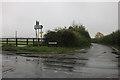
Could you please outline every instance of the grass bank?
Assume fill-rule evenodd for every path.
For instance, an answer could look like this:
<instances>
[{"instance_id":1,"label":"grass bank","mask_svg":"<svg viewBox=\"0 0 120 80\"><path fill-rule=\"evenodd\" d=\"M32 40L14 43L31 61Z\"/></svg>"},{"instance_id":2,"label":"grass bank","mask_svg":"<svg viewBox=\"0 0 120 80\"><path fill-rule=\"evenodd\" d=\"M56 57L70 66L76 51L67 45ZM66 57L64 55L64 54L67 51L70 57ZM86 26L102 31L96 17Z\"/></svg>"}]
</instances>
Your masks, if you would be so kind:
<instances>
[{"instance_id":1,"label":"grass bank","mask_svg":"<svg viewBox=\"0 0 120 80\"><path fill-rule=\"evenodd\" d=\"M65 52L79 50L77 49L89 48L89 46L79 47L50 47L46 46L38 47L18 47L10 45L3 45L2 48L3 51L11 51L24 52Z\"/></svg>"}]
</instances>

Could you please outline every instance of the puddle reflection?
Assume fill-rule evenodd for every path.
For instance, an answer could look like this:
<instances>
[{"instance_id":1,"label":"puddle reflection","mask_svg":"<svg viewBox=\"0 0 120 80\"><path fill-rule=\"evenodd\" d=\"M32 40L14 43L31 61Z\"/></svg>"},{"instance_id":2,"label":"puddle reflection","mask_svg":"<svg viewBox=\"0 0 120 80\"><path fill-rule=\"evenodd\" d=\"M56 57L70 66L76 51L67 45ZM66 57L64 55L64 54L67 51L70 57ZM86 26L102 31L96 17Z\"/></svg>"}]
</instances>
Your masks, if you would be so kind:
<instances>
[{"instance_id":1,"label":"puddle reflection","mask_svg":"<svg viewBox=\"0 0 120 80\"><path fill-rule=\"evenodd\" d=\"M51 70L66 71L72 72L76 70L76 69L80 70L80 67L85 66L87 59L83 58L77 57L76 56L72 54L71 56L71 54L63 55L56 54L54 55L40 55L40 57L26 57L15 55L4 55L3 59L4 58L3 62L4 61L4 63L9 64L11 63L18 66L19 65L23 63L25 65L22 65L22 67L26 67L27 64L31 64L33 68L36 68L36 66L42 68L42 69ZM7 62L4 60L8 60L10 62ZM28 68L31 66L27 66Z\"/></svg>"}]
</instances>

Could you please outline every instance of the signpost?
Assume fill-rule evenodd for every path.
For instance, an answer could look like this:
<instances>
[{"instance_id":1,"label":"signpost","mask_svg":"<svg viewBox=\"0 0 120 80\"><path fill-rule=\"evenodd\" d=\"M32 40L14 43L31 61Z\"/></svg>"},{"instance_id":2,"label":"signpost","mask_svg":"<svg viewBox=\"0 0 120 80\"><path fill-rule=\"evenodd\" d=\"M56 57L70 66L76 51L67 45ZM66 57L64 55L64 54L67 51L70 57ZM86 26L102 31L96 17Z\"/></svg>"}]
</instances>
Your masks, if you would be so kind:
<instances>
[{"instance_id":1,"label":"signpost","mask_svg":"<svg viewBox=\"0 0 120 80\"><path fill-rule=\"evenodd\" d=\"M56 42L48 42L49 46L57 46L58 43Z\"/></svg>"},{"instance_id":2,"label":"signpost","mask_svg":"<svg viewBox=\"0 0 120 80\"><path fill-rule=\"evenodd\" d=\"M41 25L39 25L39 21L36 21L36 25L34 25L34 28L36 33L36 37L38 40L38 46L39 44L39 32L41 35L41 43L42 41L42 32L43 34L42 30L43 26ZM38 31L41 29L41 32Z\"/></svg>"},{"instance_id":3,"label":"signpost","mask_svg":"<svg viewBox=\"0 0 120 80\"><path fill-rule=\"evenodd\" d=\"M48 42L48 44L52 45L56 45L58 43L56 42Z\"/></svg>"}]
</instances>

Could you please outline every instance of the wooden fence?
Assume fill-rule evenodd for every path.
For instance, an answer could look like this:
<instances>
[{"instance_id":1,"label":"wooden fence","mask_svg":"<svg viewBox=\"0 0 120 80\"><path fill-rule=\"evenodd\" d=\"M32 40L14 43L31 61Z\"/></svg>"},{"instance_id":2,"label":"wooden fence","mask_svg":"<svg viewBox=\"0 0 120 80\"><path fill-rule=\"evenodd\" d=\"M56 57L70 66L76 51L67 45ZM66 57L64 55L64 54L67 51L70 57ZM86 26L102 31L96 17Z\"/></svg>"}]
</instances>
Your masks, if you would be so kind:
<instances>
[{"instance_id":1,"label":"wooden fence","mask_svg":"<svg viewBox=\"0 0 120 80\"><path fill-rule=\"evenodd\" d=\"M16 46L21 45L28 45L26 46L30 45L34 45L32 46L37 45L41 45L41 42L40 38L0 38L0 40L1 44L5 44L16 45Z\"/></svg>"}]
</instances>

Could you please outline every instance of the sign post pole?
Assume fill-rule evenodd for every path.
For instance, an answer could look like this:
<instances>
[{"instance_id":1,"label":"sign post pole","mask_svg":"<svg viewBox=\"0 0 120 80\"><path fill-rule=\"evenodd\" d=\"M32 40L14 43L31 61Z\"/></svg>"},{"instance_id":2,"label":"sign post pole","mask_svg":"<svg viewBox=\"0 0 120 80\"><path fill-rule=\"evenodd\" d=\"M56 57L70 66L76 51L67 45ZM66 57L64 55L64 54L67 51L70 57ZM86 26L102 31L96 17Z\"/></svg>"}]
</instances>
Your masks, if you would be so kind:
<instances>
[{"instance_id":1,"label":"sign post pole","mask_svg":"<svg viewBox=\"0 0 120 80\"><path fill-rule=\"evenodd\" d=\"M42 41L42 33L41 34L41 43ZM41 31L42 32L42 28Z\"/></svg>"},{"instance_id":2,"label":"sign post pole","mask_svg":"<svg viewBox=\"0 0 120 80\"><path fill-rule=\"evenodd\" d=\"M42 30L43 26L41 25L39 25L39 21L36 21L36 25L34 25L34 29L36 30L36 37L38 40L38 47L39 45L39 33L41 33L41 44L42 42L42 32L43 34ZM40 30L41 28L41 32L39 32L39 28ZM37 33L38 32L38 35ZM38 30L38 31L37 31L37 30Z\"/></svg>"}]
</instances>

